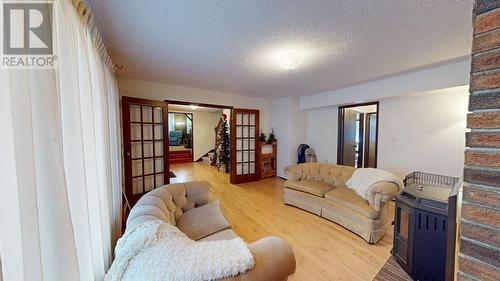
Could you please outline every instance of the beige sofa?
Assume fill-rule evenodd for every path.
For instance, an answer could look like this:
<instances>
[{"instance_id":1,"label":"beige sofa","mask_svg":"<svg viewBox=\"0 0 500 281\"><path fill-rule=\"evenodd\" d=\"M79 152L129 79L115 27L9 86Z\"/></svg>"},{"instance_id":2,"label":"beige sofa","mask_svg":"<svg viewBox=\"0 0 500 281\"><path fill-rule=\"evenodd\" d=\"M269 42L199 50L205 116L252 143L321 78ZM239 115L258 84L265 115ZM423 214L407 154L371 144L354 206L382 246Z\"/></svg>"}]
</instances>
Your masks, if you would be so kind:
<instances>
[{"instance_id":1,"label":"beige sofa","mask_svg":"<svg viewBox=\"0 0 500 281\"><path fill-rule=\"evenodd\" d=\"M288 179L285 183L284 196L285 204L292 205L300 208L332 221L344 227L357 234L370 243L376 243L385 233L390 222L388 215L388 203L395 196L399 189L396 184L389 182L380 182L370 186L367 201L345 185L355 170L353 167L330 164L316 163L305 163L286 167L284 173L288 175Z\"/></svg>"},{"instance_id":2,"label":"beige sofa","mask_svg":"<svg viewBox=\"0 0 500 281\"><path fill-rule=\"evenodd\" d=\"M210 185L204 181L192 182L167 185L153 190L144 195L131 210L127 220L127 229L131 229L145 221L151 219L159 218L164 221L175 225L190 238L197 241L223 240L238 237L222 213L218 199L209 203L209 195ZM254 257L255 265L252 269L240 275L225 279L233 281L242 280L246 281L255 280L287 280L289 276L295 272L295 257L290 245L282 239L274 236L270 236L249 244L249 248Z\"/></svg>"}]
</instances>

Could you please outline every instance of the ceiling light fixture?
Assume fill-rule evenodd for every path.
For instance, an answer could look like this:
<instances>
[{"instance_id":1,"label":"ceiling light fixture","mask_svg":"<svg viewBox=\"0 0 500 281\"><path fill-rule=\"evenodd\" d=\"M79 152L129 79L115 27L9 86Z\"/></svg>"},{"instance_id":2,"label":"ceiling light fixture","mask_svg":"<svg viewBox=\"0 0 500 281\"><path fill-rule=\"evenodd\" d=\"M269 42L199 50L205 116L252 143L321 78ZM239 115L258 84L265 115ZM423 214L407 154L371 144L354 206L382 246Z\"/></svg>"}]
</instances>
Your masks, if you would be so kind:
<instances>
[{"instance_id":1,"label":"ceiling light fixture","mask_svg":"<svg viewBox=\"0 0 500 281\"><path fill-rule=\"evenodd\" d=\"M193 110L195 110L199 108L199 106L195 105L190 105L189 107Z\"/></svg>"},{"instance_id":2,"label":"ceiling light fixture","mask_svg":"<svg viewBox=\"0 0 500 281\"><path fill-rule=\"evenodd\" d=\"M283 69L288 70L292 70L296 68L302 61L303 57L297 50L289 49L280 49L275 52L274 57L275 60Z\"/></svg>"}]
</instances>

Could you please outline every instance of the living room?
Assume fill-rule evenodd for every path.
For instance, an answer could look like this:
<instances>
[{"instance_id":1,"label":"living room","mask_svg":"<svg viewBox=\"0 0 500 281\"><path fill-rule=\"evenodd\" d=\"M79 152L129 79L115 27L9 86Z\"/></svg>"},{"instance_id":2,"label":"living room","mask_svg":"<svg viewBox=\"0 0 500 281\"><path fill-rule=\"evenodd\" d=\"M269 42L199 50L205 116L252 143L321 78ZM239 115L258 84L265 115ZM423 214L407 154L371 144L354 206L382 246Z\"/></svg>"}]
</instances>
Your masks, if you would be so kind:
<instances>
[{"instance_id":1,"label":"living room","mask_svg":"<svg viewBox=\"0 0 500 281\"><path fill-rule=\"evenodd\" d=\"M397 1L286 1L232 2L45 0L34 3L3 1L3 31L0 111L2 115L2 177L7 183L0 200L0 280L378 280L499 280L500 194L500 0Z\"/></svg>"}]
</instances>

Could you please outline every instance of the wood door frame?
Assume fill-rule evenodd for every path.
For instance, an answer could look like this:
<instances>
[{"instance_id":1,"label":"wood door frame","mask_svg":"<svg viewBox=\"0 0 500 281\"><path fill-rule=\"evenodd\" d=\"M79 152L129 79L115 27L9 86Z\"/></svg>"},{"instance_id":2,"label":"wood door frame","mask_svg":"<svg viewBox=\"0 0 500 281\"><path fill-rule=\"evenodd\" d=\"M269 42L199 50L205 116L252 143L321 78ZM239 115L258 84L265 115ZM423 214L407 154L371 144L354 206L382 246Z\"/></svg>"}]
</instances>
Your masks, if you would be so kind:
<instances>
[{"instance_id":1,"label":"wood door frame","mask_svg":"<svg viewBox=\"0 0 500 281\"><path fill-rule=\"evenodd\" d=\"M230 132L231 150L231 158L230 179L230 183L235 184L254 181L257 181L261 179L261 169L260 165L261 151L261 144L259 140L260 124L260 110L254 109L247 109L233 108L231 112L231 128ZM236 173L236 111L250 113L255 114L257 111L255 122L255 174L250 174L237 176Z\"/></svg>"},{"instance_id":2,"label":"wood door frame","mask_svg":"<svg viewBox=\"0 0 500 281\"><path fill-rule=\"evenodd\" d=\"M217 104L202 103L196 102L192 102L176 100L163 100L169 104L171 104L176 105L174 104L181 105L191 105L203 107L208 107L226 109L231 109L235 108L233 106Z\"/></svg>"},{"instance_id":3,"label":"wood door frame","mask_svg":"<svg viewBox=\"0 0 500 281\"><path fill-rule=\"evenodd\" d=\"M373 102L369 102L353 104L345 105L338 107L338 125L337 148L337 164L341 166L343 162L344 130L344 110L348 108L370 105L376 105L376 111L377 115L376 122L377 122L376 127L376 135L377 137L375 143L376 148L375 151L375 168L377 167L378 147L378 137L380 112L379 107L379 101L375 101Z\"/></svg>"},{"instance_id":4,"label":"wood door frame","mask_svg":"<svg viewBox=\"0 0 500 281\"><path fill-rule=\"evenodd\" d=\"M367 136L369 141L370 133L370 117L375 114L376 114L376 122L378 122L378 117L378 112L376 113L366 113L365 116L365 125L366 123L365 130L365 136ZM370 143L368 140L365 144L364 151L365 151L364 156L364 162L362 163L369 163L369 156L370 158L369 147ZM374 161L374 165L376 168L377 164L377 152L378 148L376 142L375 146L376 145ZM377 129L375 133L376 135L376 141L377 143L378 139L378 123L377 124Z\"/></svg>"},{"instance_id":5,"label":"wood door frame","mask_svg":"<svg viewBox=\"0 0 500 281\"><path fill-rule=\"evenodd\" d=\"M132 172L132 163L131 146L132 142L131 138L130 115L130 105L135 104L143 106L162 107L166 111L162 118L163 128L163 146L164 184L170 184L169 150L168 143L164 140L166 135L168 141L168 103L163 101L143 99L132 97L124 96L121 98L122 118L122 128L123 146L125 189L125 194L133 197L126 199L131 203L131 207L139 200L133 196ZM144 162L142 163L143 183L143 189L144 187ZM153 139L153 156L155 156L155 139ZM153 169L154 182L156 183L155 165ZM144 152L143 145L141 145L141 152L142 158ZM154 132L154 120L152 120L152 129ZM143 132L141 128L141 140L143 140ZM142 109L141 111L141 124L142 122ZM152 113L154 117L154 107ZM153 157L153 163L155 163L155 159Z\"/></svg>"},{"instance_id":6,"label":"wood door frame","mask_svg":"<svg viewBox=\"0 0 500 281\"><path fill-rule=\"evenodd\" d=\"M364 144L365 130L364 125L365 127L365 121L364 119L366 114L361 112L359 117L360 121L358 131L358 136L359 134L360 138L358 145L358 153L357 160L358 166L364 167Z\"/></svg>"}]
</instances>

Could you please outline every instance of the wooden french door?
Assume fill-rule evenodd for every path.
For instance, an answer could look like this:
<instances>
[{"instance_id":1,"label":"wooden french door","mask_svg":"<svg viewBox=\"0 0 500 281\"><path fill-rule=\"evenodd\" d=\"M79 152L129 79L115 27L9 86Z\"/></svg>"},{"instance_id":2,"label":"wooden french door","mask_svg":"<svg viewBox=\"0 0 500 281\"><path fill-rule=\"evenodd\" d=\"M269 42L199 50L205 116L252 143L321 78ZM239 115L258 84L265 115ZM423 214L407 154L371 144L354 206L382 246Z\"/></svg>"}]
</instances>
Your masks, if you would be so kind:
<instances>
[{"instance_id":1,"label":"wooden french door","mask_svg":"<svg viewBox=\"0 0 500 281\"><path fill-rule=\"evenodd\" d=\"M239 109L235 108L232 110L231 127L231 159L230 182L234 184L260 180L260 143L258 138L259 130L259 110Z\"/></svg>"},{"instance_id":2,"label":"wooden french door","mask_svg":"<svg viewBox=\"0 0 500 281\"><path fill-rule=\"evenodd\" d=\"M142 195L155 188L170 183L169 165L168 124L168 103L161 101L150 100L127 97L122 97L122 113L124 156L125 186L125 193L132 207L139 200Z\"/></svg>"}]
</instances>

